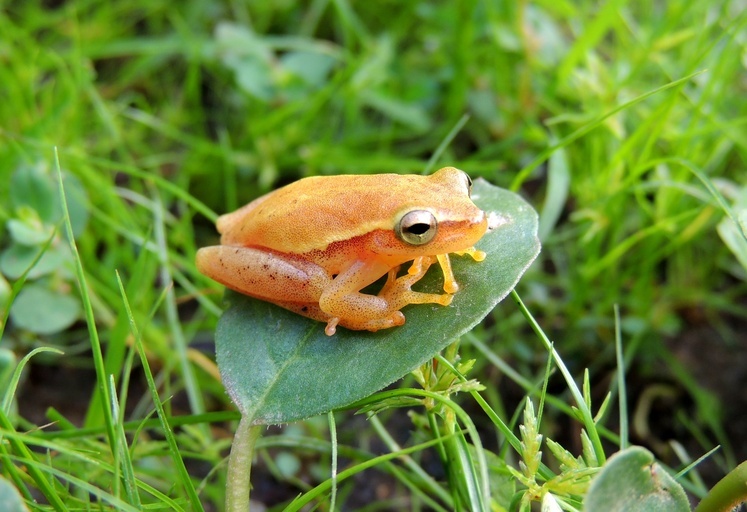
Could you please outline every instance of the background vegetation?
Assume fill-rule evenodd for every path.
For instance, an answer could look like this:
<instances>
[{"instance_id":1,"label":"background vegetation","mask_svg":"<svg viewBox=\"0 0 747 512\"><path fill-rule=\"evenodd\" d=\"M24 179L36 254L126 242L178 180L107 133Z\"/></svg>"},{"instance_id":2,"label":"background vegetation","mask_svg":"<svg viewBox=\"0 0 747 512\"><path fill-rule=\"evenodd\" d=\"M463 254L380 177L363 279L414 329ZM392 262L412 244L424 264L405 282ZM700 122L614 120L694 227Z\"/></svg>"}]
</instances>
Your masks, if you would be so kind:
<instances>
[{"instance_id":1,"label":"background vegetation","mask_svg":"<svg viewBox=\"0 0 747 512\"><path fill-rule=\"evenodd\" d=\"M197 247L215 242L214 217L298 177L321 174L431 171L447 163L519 192L541 212L542 253L517 289L579 383L586 368L596 404L615 386L615 305L619 306L626 364L631 438L677 469L718 445L722 447L689 476L696 496L747 456L747 338L747 251L717 197L736 208L747 203L747 7L743 1L643 2L636 1L418 2L328 0L256 2L191 0L187 1L0 1L0 300L6 314L0 345L0 397L8 390L2 409L2 474L30 499L44 492L45 481L70 509L95 501L122 510L143 505L182 507L193 491L207 509L222 509L226 455L235 417L213 364L212 336L221 308L221 287L196 273L192 259ZM487 387L483 396L508 424L524 409L525 386L541 388L548 357L513 303L506 301L461 346L462 357L478 359L470 375ZM329 477L328 453L312 443L328 439L326 417L266 431L253 478L255 499L275 506ZM382 413L380 425L348 413L337 414L340 446L377 453L407 442L420 427L401 410ZM402 477L372 470L342 486L338 500L352 510L377 501L385 507L416 508L423 499ZM576 420L548 405L540 429L577 455L581 451ZM175 433L172 438L158 426L148 385L150 374ZM70 208L70 225L63 224L56 169L59 160ZM11 375L20 359L42 346L65 353L35 352L16 389ZM547 395L572 402L560 376L550 376ZM424 451L418 464L438 477L438 461ZM479 428L487 424L477 406L463 403ZM503 438L488 432L484 445L497 451ZM615 411L604 422L613 433L620 429ZM65 232L75 237L79 259L66 243ZM132 349L142 340L145 360Z\"/></svg>"}]
</instances>

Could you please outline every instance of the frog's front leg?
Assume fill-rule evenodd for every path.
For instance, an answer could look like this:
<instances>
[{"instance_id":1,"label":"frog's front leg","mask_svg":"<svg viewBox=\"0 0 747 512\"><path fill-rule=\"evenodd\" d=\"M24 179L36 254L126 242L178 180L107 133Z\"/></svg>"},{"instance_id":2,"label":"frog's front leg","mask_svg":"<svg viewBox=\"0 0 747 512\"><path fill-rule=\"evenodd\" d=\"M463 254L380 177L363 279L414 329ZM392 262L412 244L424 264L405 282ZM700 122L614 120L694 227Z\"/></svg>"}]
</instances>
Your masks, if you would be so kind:
<instances>
[{"instance_id":1,"label":"frog's front leg","mask_svg":"<svg viewBox=\"0 0 747 512\"><path fill-rule=\"evenodd\" d=\"M397 277L397 269L393 269L388 276L387 282L379 293L379 297L386 299L388 303L397 309L400 309L409 304L420 304L433 303L446 306L451 303L453 296L450 294L439 294L418 292L411 289L412 285L418 282L427 272L430 266L437 261L436 257L428 256L415 258L407 273L401 277Z\"/></svg>"}]
</instances>

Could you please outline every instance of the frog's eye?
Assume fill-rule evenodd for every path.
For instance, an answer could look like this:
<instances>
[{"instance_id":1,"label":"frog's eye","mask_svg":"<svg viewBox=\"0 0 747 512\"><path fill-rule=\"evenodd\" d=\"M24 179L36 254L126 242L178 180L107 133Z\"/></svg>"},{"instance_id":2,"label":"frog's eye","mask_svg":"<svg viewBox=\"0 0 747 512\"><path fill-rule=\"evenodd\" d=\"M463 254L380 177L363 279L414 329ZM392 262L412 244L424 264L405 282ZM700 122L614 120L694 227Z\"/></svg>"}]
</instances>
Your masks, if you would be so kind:
<instances>
[{"instance_id":1,"label":"frog's eye","mask_svg":"<svg viewBox=\"0 0 747 512\"><path fill-rule=\"evenodd\" d=\"M404 214L395 227L395 231L398 238L404 242L413 245L423 245L429 242L435 237L437 230L437 222L433 214L425 210L414 210Z\"/></svg>"},{"instance_id":2,"label":"frog's eye","mask_svg":"<svg viewBox=\"0 0 747 512\"><path fill-rule=\"evenodd\" d=\"M467 185L468 197L471 197L472 187L473 182L472 181L468 174L467 174L463 172L464 173L462 173Z\"/></svg>"}]
</instances>

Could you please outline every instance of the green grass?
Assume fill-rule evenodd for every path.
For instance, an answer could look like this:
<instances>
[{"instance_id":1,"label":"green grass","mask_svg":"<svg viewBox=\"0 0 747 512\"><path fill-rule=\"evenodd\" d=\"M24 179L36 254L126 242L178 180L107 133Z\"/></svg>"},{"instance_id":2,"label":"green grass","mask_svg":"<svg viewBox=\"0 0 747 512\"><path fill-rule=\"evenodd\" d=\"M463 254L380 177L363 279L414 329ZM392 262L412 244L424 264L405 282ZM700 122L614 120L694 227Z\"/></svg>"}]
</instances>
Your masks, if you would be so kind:
<instances>
[{"instance_id":1,"label":"green grass","mask_svg":"<svg viewBox=\"0 0 747 512\"><path fill-rule=\"evenodd\" d=\"M697 497L744 459L744 425L743 368L747 271L720 237L716 226L730 216L737 218L747 182L746 15L739 2L483 2L472 0L449 3L329 0L305 2L105 1L0 2L0 304L4 316L0 349L0 398L13 382L18 388L0 409L0 475L18 489L31 510L223 509L226 486L226 457L237 418L219 380L210 343L221 308L221 288L197 273L192 259L198 247L216 242L215 217L302 175L422 171L450 164L519 192L539 210L543 252L516 289L561 358L548 364L549 352L513 300L504 301L487 322L461 341L461 357L477 359L468 376L486 389L453 395L442 407L421 408L424 392L410 376L397 393L410 409L389 408L367 421L349 412L336 412L338 463L336 506L375 511L375 501L359 495L376 488L382 508L447 510L482 499L480 457L489 457L491 496L506 508L514 491L540 486L558 472L565 453L542 446L544 464L531 471L532 436L521 439L518 424L536 427L590 467L611 455L621 443L643 444L677 471L718 445L722 447L680 481ZM329 418L316 418L269 432L257 441L253 498L281 508L297 495L328 508L331 460ZM34 386L46 375L75 375L62 401ZM43 346L65 352L36 351L20 377L12 377L20 358ZM446 452L461 456L463 479L440 459ZM30 313L7 308L33 289ZM627 391L628 422L619 423L620 389ZM70 215L63 216L57 171L64 182ZM474 454L471 423L488 451ZM625 360L626 380L617 379L618 359ZM536 418L527 412L525 396L532 397ZM603 417L593 420L610 392ZM569 503L578 505L579 491L574 487ZM433 443L436 425L444 437ZM618 327L621 359L615 354Z\"/></svg>"}]
</instances>

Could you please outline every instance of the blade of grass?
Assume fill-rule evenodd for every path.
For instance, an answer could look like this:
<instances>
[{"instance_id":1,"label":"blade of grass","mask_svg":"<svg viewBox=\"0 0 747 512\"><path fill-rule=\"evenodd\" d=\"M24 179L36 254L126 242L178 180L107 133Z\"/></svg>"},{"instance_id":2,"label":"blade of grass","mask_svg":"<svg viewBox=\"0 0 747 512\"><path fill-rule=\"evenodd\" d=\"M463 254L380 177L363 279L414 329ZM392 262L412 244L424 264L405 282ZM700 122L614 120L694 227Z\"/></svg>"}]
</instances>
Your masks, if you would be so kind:
<instances>
[{"instance_id":1,"label":"blade of grass","mask_svg":"<svg viewBox=\"0 0 747 512\"><path fill-rule=\"evenodd\" d=\"M586 399L574 380L568 369L563 362L553 345L547 337L544 332L526 307L516 291L512 290L511 295L530 325L552 356L565 379L571 393L574 398L576 405L581 412L584 425L591 440L595 456L600 465L604 464L606 457L592 413L586 404Z\"/></svg>"},{"instance_id":2,"label":"blade of grass","mask_svg":"<svg viewBox=\"0 0 747 512\"><path fill-rule=\"evenodd\" d=\"M628 432L628 425L629 419L627 406L626 375L625 361L623 349L619 306L616 303L614 307L615 321L615 345L617 364L618 396L619 403L620 427L620 441L619 445L621 450L627 449L629 443Z\"/></svg>"},{"instance_id":3,"label":"blade of grass","mask_svg":"<svg viewBox=\"0 0 747 512\"><path fill-rule=\"evenodd\" d=\"M399 464L395 464L389 461L385 461L377 468L383 472L392 475L419 497L428 506L439 512L454 510L453 502L444 507L426 493L430 492L440 497L446 492L441 488L440 492L432 490L428 484L423 482L418 472L413 471L412 475L403 471ZM331 451L330 443L319 439L305 436L298 436L276 435L277 436L261 437L257 440L256 449L283 448L301 450L311 450L321 454L329 455ZM365 461L377 457L373 453L340 444L338 451L340 456L353 460ZM396 443L391 444L390 452L398 452L403 449ZM407 455L403 455L397 460L404 462L412 458ZM369 421L373 423L378 421L376 416L370 416ZM440 487L438 483L426 474L426 479L430 479L435 485ZM420 472L425 471L415 463ZM449 495L446 499L451 500Z\"/></svg>"},{"instance_id":4,"label":"blade of grass","mask_svg":"<svg viewBox=\"0 0 747 512\"><path fill-rule=\"evenodd\" d=\"M603 38L613 24L614 20L620 16L620 11L627 2L627 0L616 0L602 3L598 10L597 15L593 17L588 25L583 32L576 39L574 43L568 51L556 72L557 79L563 82L567 81L577 65L588 52L597 45L599 41Z\"/></svg>"},{"instance_id":5,"label":"blade of grass","mask_svg":"<svg viewBox=\"0 0 747 512\"><path fill-rule=\"evenodd\" d=\"M131 455L128 449L127 438L123 427L122 418L116 391L116 385L112 375L109 384L114 407L113 412L116 428L117 439L116 441L117 449L114 463L115 475L113 481L116 485L119 481L121 477L117 474L121 468L125 492L128 499L128 503L138 508L141 508L141 503L139 495L137 491L137 484L133 465ZM118 494L118 486L114 486L114 495Z\"/></svg>"},{"instance_id":6,"label":"blade of grass","mask_svg":"<svg viewBox=\"0 0 747 512\"><path fill-rule=\"evenodd\" d=\"M523 451L523 446L521 440L514 434L512 429L505 423L485 400L478 391L473 390L469 392L483 410L506 438L509 445L511 445L520 456ZM439 355L437 356L439 363L449 367L450 371L457 375L462 382L467 382L467 378L462 374L446 359ZM549 480L555 476L549 468L543 464L540 464L539 473L544 479Z\"/></svg>"},{"instance_id":7,"label":"blade of grass","mask_svg":"<svg viewBox=\"0 0 747 512\"><path fill-rule=\"evenodd\" d=\"M347 409L360 409L371 403L393 397L413 396L419 396L431 398L438 402L442 403L453 411L457 418L464 426L468 433L476 454L479 477L475 478L479 481L479 490L482 495L482 500L485 504L489 502L490 494L487 462L481 440L473 421L467 413L456 403L440 394L420 389L410 388L402 388L396 390L386 391L377 393L348 406ZM436 438L437 443L440 440Z\"/></svg>"},{"instance_id":8,"label":"blade of grass","mask_svg":"<svg viewBox=\"0 0 747 512\"><path fill-rule=\"evenodd\" d=\"M481 491L477 468L464 435L461 430L447 431L455 426L453 422L446 424L447 429L445 446L447 450L449 473L452 477L452 489L461 489L463 496L467 498L467 510L474 510L485 511L489 510L488 502L484 501L490 498Z\"/></svg>"},{"instance_id":9,"label":"blade of grass","mask_svg":"<svg viewBox=\"0 0 747 512\"><path fill-rule=\"evenodd\" d=\"M28 467L29 471L34 470L42 473L46 472L60 480L65 481L71 484L94 497L99 501L105 502L115 507L118 511L131 512L141 512L142 509L134 507L112 494L104 491L100 488L81 478L79 478L49 465L35 460L18 458L17 462L22 463ZM65 503L60 510L67 511L71 510Z\"/></svg>"},{"instance_id":10,"label":"blade of grass","mask_svg":"<svg viewBox=\"0 0 747 512\"><path fill-rule=\"evenodd\" d=\"M422 173L426 175L430 173L432 169L438 161L445 150L469 120L470 118L469 114L464 114L455 124L430 157Z\"/></svg>"},{"instance_id":11,"label":"blade of grass","mask_svg":"<svg viewBox=\"0 0 747 512\"><path fill-rule=\"evenodd\" d=\"M527 165L519 171L509 187L513 191L517 191L532 172L535 169L545 161L558 149L567 146L572 142L580 138L599 126L607 119L624 110L658 93L682 85L705 71L698 71L643 94L617 107L578 129L541 152L538 156Z\"/></svg>"},{"instance_id":12,"label":"blade of grass","mask_svg":"<svg viewBox=\"0 0 747 512\"><path fill-rule=\"evenodd\" d=\"M93 310L81 258L75 242L64 185L58 150L55 146L54 151L60 198L63 211L63 218L66 230L67 240L73 255L75 270L89 334L93 358L97 379L97 388L102 400L101 410L103 414L108 442L112 453L115 451L115 433L111 408L111 398L109 394L108 383L104 362L103 353L97 329ZM89 418L92 411L88 410Z\"/></svg>"},{"instance_id":13,"label":"blade of grass","mask_svg":"<svg viewBox=\"0 0 747 512\"><path fill-rule=\"evenodd\" d=\"M117 471L114 465L103 460L99 456L100 450L87 448L81 449L81 444L77 442L71 443L53 441L45 438L40 430L32 433L20 433L16 431L6 431L5 435L9 441L14 441L34 447L34 452L44 451L44 452L66 456L70 460L81 463L90 467L94 467L109 475L114 475ZM176 503L177 501L165 495L160 491L142 480L136 480L137 486L141 489L162 502L171 509L178 510L184 509ZM65 496L64 492L57 490L58 495ZM17 461L20 457L14 457ZM105 484L109 486L109 480Z\"/></svg>"},{"instance_id":14,"label":"blade of grass","mask_svg":"<svg viewBox=\"0 0 747 512\"><path fill-rule=\"evenodd\" d=\"M373 468L380 464L396 459L404 455L408 455L415 452L422 451L439 443L440 439L434 439L403 449L399 452L389 453L375 457L351 467L343 471L338 474L338 483L343 481L367 469ZM326 480L293 501L285 508L285 512L297 512L310 502L329 490L332 484L331 480Z\"/></svg>"},{"instance_id":15,"label":"blade of grass","mask_svg":"<svg viewBox=\"0 0 747 512\"><path fill-rule=\"evenodd\" d=\"M152 397L153 402L156 409L163 433L166 439L171 457L175 465L182 484L187 494L190 504L194 510L202 511L203 508L182 458L171 426L165 413L142 342L141 336L133 315L122 281L117 271L116 277L125 309L129 320L135 343Z\"/></svg>"},{"instance_id":16,"label":"blade of grass","mask_svg":"<svg viewBox=\"0 0 747 512\"><path fill-rule=\"evenodd\" d=\"M409 456L403 456L400 460L408 469L422 481L426 488L444 502L449 509L454 509L453 499L422 467ZM369 421L380 438L391 452L396 452L403 449L389 433L376 415L369 415ZM432 427L434 436L441 435L437 428Z\"/></svg>"},{"instance_id":17,"label":"blade of grass","mask_svg":"<svg viewBox=\"0 0 747 512\"><path fill-rule=\"evenodd\" d=\"M38 465L34 455L24 442L21 442L18 437L6 435L9 433L16 433L15 429L3 410L0 410L0 427L4 432L0 437L0 441L4 438L8 439L9 444L18 455L18 457L7 455L8 458L14 460L27 467L28 472L40 491L45 497L54 510L61 512L67 511L67 508L45 473L45 471L51 472L51 468L45 466L43 471Z\"/></svg>"},{"instance_id":18,"label":"blade of grass","mask_svg":"<svg viewBox=\"0 0 747 512\"><path fill-rule=\"evenodd\" d=\"M62 356L64 352L58 349L51 347L37 347L23 357L16 367L7 388L3 393L0 407L7 415L17 387L21 377L22 372L29 360L37 354L45 352L51 352Z\"/></svg>"},{"instance_id":19,"label":"blade of grass","mask_svg":"<svg viewBox=\"0 0 747 512\"><path fill-rule=\"evenodd\" d=\"M163 214L164 209L158 193L154 188L155 204L153 209L154 221L154 233L159 250L158 254L161 265L161 281L168 284L165 305L167 320L180 366L192 413L201 414L205 412L204 401L187 354L187 343L180 324L170 267L170 260L167 247Z\"/></svg>"}]
</instances>

